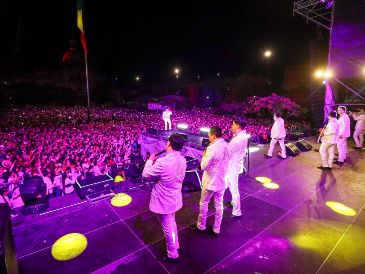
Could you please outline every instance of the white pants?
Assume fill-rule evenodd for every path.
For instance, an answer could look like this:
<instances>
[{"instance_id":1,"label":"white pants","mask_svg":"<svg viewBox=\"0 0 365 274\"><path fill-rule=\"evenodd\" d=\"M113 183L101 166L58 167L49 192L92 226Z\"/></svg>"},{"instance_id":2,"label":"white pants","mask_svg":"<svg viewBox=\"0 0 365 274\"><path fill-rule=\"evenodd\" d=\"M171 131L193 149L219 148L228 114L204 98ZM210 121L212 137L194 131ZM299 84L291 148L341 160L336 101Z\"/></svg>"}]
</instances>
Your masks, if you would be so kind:
<instances>
[{"instance_id":1,"label":"white pants","mask_svg":"<svg viewBox=\"0 0 365 274\"><path fill-rule=\"evenodd\" d=\"M332 167L335 151L335 144L331 144L323 142L322 141L319 151L321 156L322 162L322 166L325 167Z\"/></svg>"},{"instance_id":2,"label":"white pants","mask_svg":"<svg viewBox=\"0 0 365 274\"><path fill-rule=\"evenodd\" d=\"M271 138L270 146L267 154L272 157L273 151L277 142L279 142L281 149L281 157L286 158L286 150L284 142L284 138L280 140L278 139L273 138L272 140Z\"/></svg>"},{"instance_id":3,"label":"white pants","mask_svg":"<svg viewBox=\"0 0 365 274\"><path fill-rule=\"evenodd\" d=\"M197 227L202 230L206 230L206 223L208 208L209 203L212 196L214 196L215 212L215 219L213 227L213 231L216 233L220 233L220 228L223 216L223 197L225 190L216 191L208 190L203 188L201 192L200 207L200 211L198 216Z\"/></svg>"},{"instance_id":4,"label":"white pants","mask_svg":"<svg viewBox=\"0 0 365 274\"><path fill-rule=\"evenodd\" d=\"M364 131L359 129L355 129L353 136L354 142L355 140L356 147L360 147L361 148L363 144L364 136Z\"/></svg>"},{"instance_id":5,"label":"white pants","mask_svg":"<svg viewBox=\"0 0 365 274\"><path fill-rule=\"evenodd\" d=\"M167 251L167 256L171 258L178 258L179 256L178 252L179 246L178 233L175 218L175 213L172 213L168 214L158 214L159 219L162 226L163 231L166 243Z\"/></svg>"},{"instance_id":6,"label":"white pants","mask_svg":"<svg viewBox=\"0 0 365 274\"><path fill-rule=\"evenodd\" d=\"M238 185L238 180L239 174L233 173L228 173L226 179L227 177L229 189L231 193L232 199L231 203L233 207L232 214L233 215L237 216L241 216L242 215L240 201L240 195Z\"/></svg>"},{"instance_id":7,"label":"white pants","mask_svg":"<svg viewBox=\"0 0 365 274\"><path fill-rule=\"evenodd\" d=\"M338 160L340 162L344 162L347 156L347 137L342 137L344 138L339 138L337 143L338 155L339 153Z\"/></svg>"},{"instance_id":8,"label":"white pants","mask_svg":"<svg viewBox=\"0 0 365 274\"><path fill-rule=\"evenodd\" d=\"M171 130L171 119L169 118L167 119L163 119L164 121L165 130Z\"/></svg>"}]
</instances>

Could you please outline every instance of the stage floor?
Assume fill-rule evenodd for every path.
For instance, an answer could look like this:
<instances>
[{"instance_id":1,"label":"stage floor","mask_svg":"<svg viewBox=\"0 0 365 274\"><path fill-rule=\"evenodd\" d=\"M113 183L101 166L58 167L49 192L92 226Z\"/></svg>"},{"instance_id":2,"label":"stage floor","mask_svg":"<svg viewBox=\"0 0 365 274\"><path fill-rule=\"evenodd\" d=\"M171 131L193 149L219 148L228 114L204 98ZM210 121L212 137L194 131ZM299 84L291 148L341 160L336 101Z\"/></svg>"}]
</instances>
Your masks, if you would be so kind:
<instances>
[{"instance_id":1,"label":"stage floor","mask_svg":"<svg viewBox=\"0 0 365 274\"><path fill-rule=\"evenodd\" d=\"M179 230L180 250L180 261L176 263L161 262L161 258L165 255L165 243L160 225L155 215L148 210L150 187L137 188L127 193L133 198L132 203L125 207L115 207L110 204L110 199L91 204L87 202L80 203L76 195L52 200L52 208L61 207L67 203L76 205L47 214L13 218L13 229L21 273L60 273L64 274L83 273L282 273L365 273L365 152L350 150L350 159L344 166L335 168L332 172L323 172L316 167L320 164L320 154L314 151L303 152L297 157L284 160L276 158L265 160L262 154L267 151L267 146L258 146L259 150L251 154L251 163L250 176L240 175L241 208L244 214L240 219L223 218L221 235L216 239L207 234L197 233L188 226L196 222L200 192L184 193L184 206L176 215ZM66 261L57 261L52 257L51 250L53 244L58 238L69 233L80 233L86 236L88 243L84 252L76 258ZM325 203L329 201L339 202L355 210L356 216L342 215L331 210ZM271 190L251 177L264 176L269 178L280 187ZM224 216L230 216L231 208L225 207ZM212 203L208 225L212 224ZM225 201L229 200L230 194L226 192Z\"/></svg>"}]
</instances>

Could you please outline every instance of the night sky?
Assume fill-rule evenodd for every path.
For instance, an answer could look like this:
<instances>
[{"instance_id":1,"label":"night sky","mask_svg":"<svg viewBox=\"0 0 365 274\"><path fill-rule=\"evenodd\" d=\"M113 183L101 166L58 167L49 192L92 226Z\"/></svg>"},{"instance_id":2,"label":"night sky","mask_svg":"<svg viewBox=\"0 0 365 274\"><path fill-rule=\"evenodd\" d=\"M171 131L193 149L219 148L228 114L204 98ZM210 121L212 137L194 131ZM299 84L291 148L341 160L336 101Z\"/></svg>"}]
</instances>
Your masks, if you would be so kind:
<instances>
[{"instance_id":1,"label":"night sky","mask_svg":"<svg viewBox=\"0 0 365 274\"><path fill-rule=\"evenodd\" d=\"M243 72L263 73L266 67L261 53L267 48L273 49L274 55L269 65L273 74L281 75L285 66L308 63L308 40L315 35L314 24L307 24L304 18L292 15L293 0L219 1L147 1L95 1L85 0L85 26L90 65L111 76L126 82L138 74L142 75L144 81L160 83L171 78L173 65L181 67L184 78L192 79L197 75L207 78L214 77L218 71L222 76L236 76ZM10 75L20 66L27 72L35 68L54 69L60 66L63 53L68 49L69 39L73 37L79 42L79 32L76 26L76 0L50 1L5 1L0 4L1 30L3 37L1 44L1 65L0 70L2 78Z\"/></svg>"}]
</instances>

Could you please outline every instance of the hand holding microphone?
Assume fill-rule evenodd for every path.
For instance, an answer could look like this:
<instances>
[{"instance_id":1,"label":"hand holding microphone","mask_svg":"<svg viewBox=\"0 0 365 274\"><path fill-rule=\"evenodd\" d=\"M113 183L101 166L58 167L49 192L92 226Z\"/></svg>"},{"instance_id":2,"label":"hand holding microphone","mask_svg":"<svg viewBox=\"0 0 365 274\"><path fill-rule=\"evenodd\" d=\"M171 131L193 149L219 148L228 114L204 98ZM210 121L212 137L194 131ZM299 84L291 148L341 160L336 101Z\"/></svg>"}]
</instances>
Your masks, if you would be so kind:
<instances>
[{"instance_id":1,"label":"hand holding microphone","mask_svg":"<svg viewBox=\"0 0 365 274\"><path fill-rule=\"evenodd\" d=\"M157 159L157 155L158 156L166 152L165 148L164 150L161 151L157 153L153 153L149 156L149 160L155 161Z\"/></svg>"}]
</instances>

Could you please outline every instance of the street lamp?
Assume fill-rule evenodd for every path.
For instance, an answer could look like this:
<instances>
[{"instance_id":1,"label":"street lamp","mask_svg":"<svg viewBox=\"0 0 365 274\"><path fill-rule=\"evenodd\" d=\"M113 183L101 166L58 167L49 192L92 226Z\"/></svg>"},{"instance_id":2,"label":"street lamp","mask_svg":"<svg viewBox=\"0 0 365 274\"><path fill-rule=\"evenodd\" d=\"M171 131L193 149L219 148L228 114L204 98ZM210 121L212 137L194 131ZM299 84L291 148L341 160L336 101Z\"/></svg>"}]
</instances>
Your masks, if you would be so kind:
<instances>
[{"instance_id":1,"label":"street lamp","mask_svg":"<svg viewBox=\"0 0 365 274\"><path fill-rule=\"evenodd\" d=\"M270 60L272 56L272 51L267 49L267 50L264 51L263 55L266 60L266 70L267 78L266 80L268 85L271 86L270 75Z\"/></svg>"},{"instance_id":2,"label":"street lamp","mask_svg":"<svg viewBox=\"0 0 365 274\"><path fill-rule=\"evenodd\" d=\"M142 79L141 78L138 74L135 78L135 81L138 82Z\"/></svg>"},{"instance_id":3,"label":"street lamp","mask_svg":"<svg viewBox=\"0 0 365 274\"><path fill-rule=\"evenodd\" d=\"M180 74L180 69L176 67L175 69L174 67L174 72L176 79L178 79Z\"/></svg>"},{"instance_id":4,"label":"street lamp","mask_svg":"<svg viewBox=\"0 0 365 274\"><path fill-rule=\"evenodd\" d=\"M272 51L270 50L265 50L264 55L265 58L270 58L272 55Z\"/></svg>"}]
</instances>

